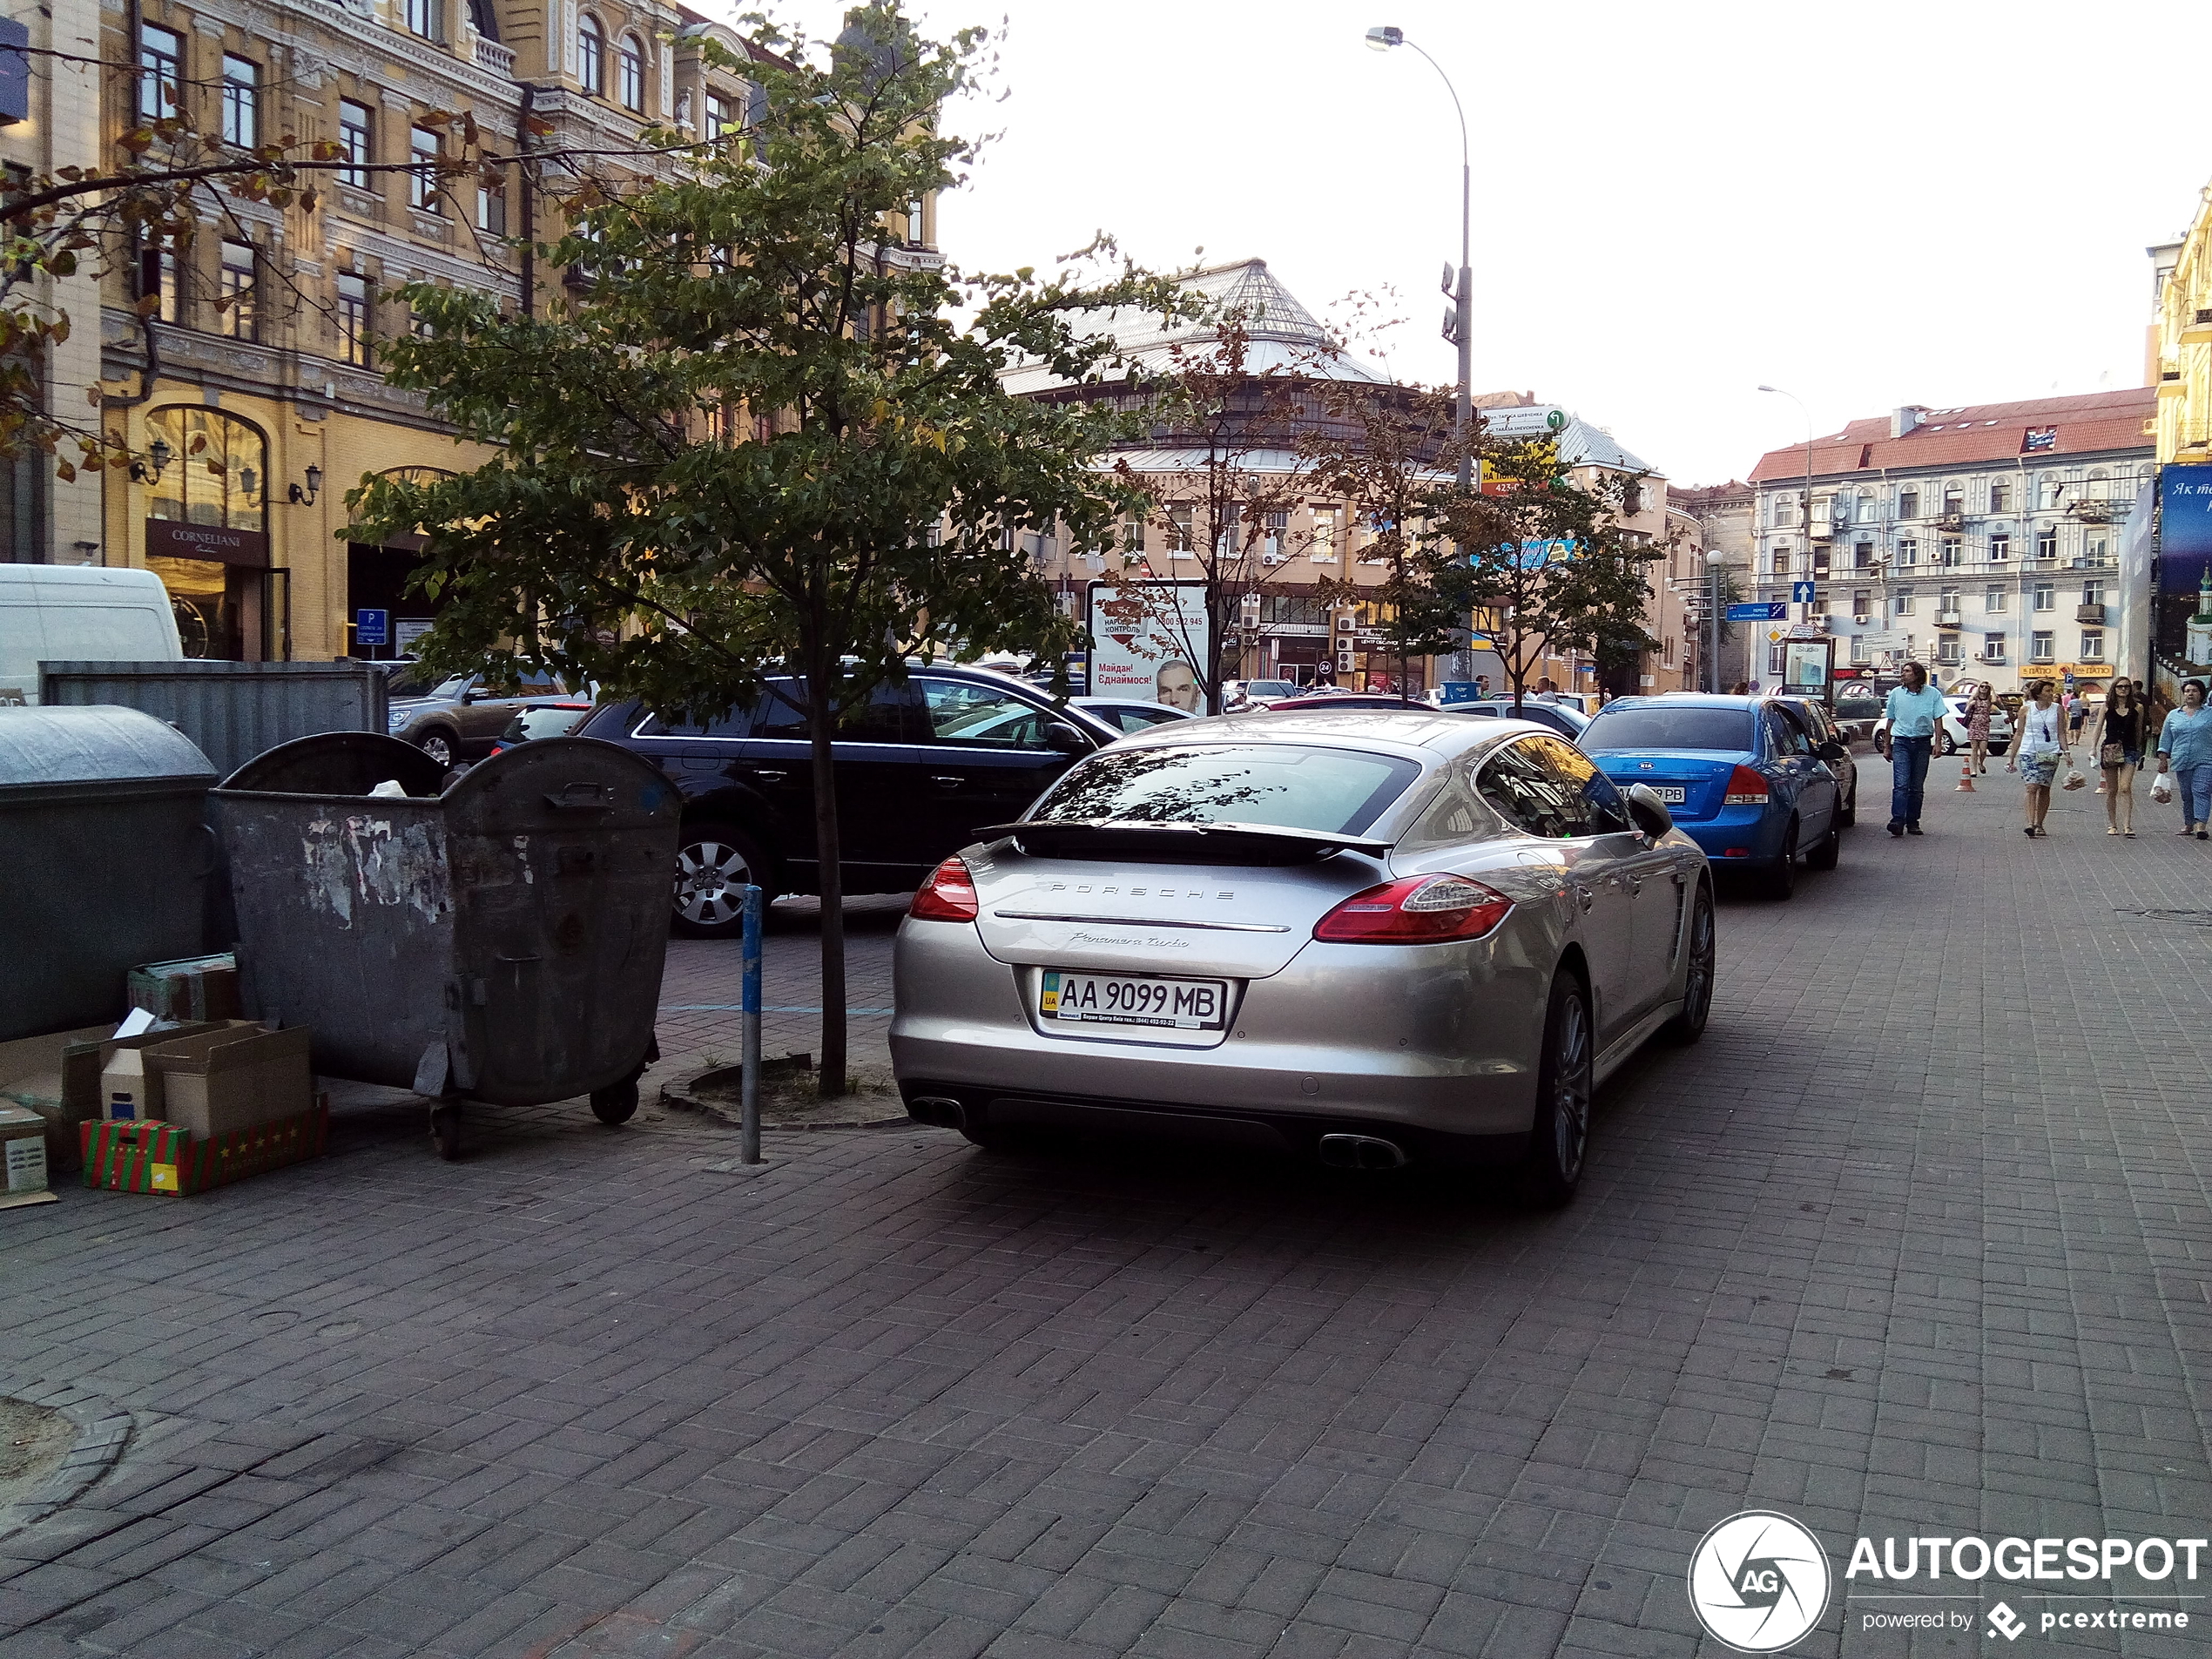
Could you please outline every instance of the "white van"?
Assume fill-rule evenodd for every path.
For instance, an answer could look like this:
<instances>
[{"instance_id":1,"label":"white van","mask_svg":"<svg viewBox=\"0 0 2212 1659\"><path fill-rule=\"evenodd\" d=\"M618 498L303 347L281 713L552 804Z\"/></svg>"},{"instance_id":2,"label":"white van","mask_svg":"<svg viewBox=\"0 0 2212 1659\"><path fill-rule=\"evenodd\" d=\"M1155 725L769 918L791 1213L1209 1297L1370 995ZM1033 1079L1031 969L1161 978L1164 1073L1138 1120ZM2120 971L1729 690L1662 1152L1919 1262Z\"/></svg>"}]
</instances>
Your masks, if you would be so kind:
<instances>
[{"instance_id":1,"label":"white van","mask_svg":"<svg viewBox=\"0 0 2212 1659\"><path fill-rule=\"evenodd\" d=\"M39 664L62 661L139 662L182 660L183 652L169 597L159 577L150 570L91 566L70 567L24 563L0 563L0 705L39 702Z\"/></svg>"}]
</instances>

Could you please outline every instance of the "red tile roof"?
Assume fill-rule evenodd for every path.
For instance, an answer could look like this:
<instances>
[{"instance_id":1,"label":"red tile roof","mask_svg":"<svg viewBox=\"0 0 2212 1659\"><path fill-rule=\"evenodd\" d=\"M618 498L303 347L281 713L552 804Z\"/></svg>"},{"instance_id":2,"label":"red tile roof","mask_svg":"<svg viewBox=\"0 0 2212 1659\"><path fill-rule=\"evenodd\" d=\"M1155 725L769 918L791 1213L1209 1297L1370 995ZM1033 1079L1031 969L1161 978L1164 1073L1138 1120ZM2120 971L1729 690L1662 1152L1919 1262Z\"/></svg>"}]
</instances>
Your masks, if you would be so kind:
<instances>
[{"instance_id":1,"label":"red tile roof","mask_svg":"<svg viewBox=\"0 0 2212 1659\"><path fill-rule=\"evenodd\" d=\"M2049 457L2133 448L2150 449L2154 442L2143 428L2155 410L2155 388L2139 388L2090 395L1925 411L1919 427L1901 438L1892 439L1890 416L1852 421L1843 432L1812 440L1812 469L1816 477L1861 471L1984 464L2026 456L2030 467ZM1766 453L1749 476L1754 484L1804 475L1806 462L1804 443ZM2057 428L2053 447L2029 453L2024 449L2027 431L2046 427Z\"/></svg>"}]
</instances>

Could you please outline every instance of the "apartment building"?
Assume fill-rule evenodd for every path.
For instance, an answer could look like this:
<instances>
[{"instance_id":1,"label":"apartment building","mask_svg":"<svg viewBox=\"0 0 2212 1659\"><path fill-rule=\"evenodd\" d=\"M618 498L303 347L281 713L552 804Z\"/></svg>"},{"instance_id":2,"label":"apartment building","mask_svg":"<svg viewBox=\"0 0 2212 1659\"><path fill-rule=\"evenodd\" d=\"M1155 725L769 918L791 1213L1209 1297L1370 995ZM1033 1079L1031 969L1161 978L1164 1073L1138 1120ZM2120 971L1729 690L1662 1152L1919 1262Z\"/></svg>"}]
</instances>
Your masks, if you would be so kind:
<instances>
[{"instance_id":1,"label":"apartment building","mask_svg":"<svg viewBox=\"0 0 2212 1659\"><path fill-rule=\"evenodd\" d=\"M1853 421L1840 432L1767 453L1754 469L1754 597L1791 604L1790 617L1838 637L1838 663L1877 670L1910 658L1929 665L1943 685L1967 676L2010 690L2025 680L2067 674L2097 681L2116 671L2121 607L2120 550L2134 514L2145 514L2154 461L2155 389L2143 388L1945 409L1906 405L1887 417ZM1780 645L1770 643L1757 678L1781 672Z\"/></svg>"},{"instance_id":2,"label":"apartment building","mask_svg":"<svg viewBox=\"0 0 2212 1659\"><path fill-rule=\"evenodd\" d=\"M278 9L233 0L102 0L100 55L126 70L106 76L103 154L126 128L179 110L241 148L283 138L335 142L349 166L319 179L314 210L235 199L186 246L138 248L106 281L98 333L106 420L144 459L128 471L105 471L99 559L155 569L170 589L189 654L246 660L391 655L430 625L434 605L404 591L420 543L368 546L342 541L345 492L367 474L463 471L485 458L377 373L375 341L408 326L390 289L421 280L493 292L539 312L560 305L583 273L534 266L509 238L556 239L562 227L545 172L570 185L585 169L619 182L648 165L634 152L641 126L660 123L702 138L740 129L755 112L756 84L705 63L700 44L711 37L748 62L735 31L660 0L303 0ZM494 152L612 152L440 184L431 172L370 169L435 161L471 120ZM927 237L919 222L907 227L909 249Z\"/></svg>"}]
</instances>

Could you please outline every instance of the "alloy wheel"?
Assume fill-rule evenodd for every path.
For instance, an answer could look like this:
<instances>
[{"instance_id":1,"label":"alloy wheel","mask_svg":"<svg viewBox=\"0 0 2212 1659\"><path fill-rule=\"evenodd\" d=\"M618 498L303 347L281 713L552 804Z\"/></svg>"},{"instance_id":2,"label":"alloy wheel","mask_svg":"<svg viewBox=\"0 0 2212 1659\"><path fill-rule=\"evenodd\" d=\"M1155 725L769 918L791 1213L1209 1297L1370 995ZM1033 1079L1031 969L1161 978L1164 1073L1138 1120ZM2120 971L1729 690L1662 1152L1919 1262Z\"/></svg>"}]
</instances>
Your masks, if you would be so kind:
<instances>
[{"instance_id":1,"label":"alloy wheel","mask_svg":"<svg viewBox=\"0 0 2212 1659\"><path fill-rule=\"evenodd\" d=\"M1579 994L1567 997L1560 1007L1554 1058L1553 1125L1555 1140L1555 1166L1561 1177L1571 1184L1579 1176L1588 1142L1592 1094L1590 1033L1586 1004Z\"/></svg>"},{"instance_id":2,"label":"alloy wheel","mask_svg":"<svg viewBox=\"0 0 2212 1659\"><path fill-rule=\"evenodd\" d=\"M1692 1032L1701 1031L1708 1020L1713 991L1716 960L1716 921L1711 904L1701 891L1695 903L1689 958L1686 970L1683 1017L1686 1028Z\"/></svg>"},{"instance_id":3,"label":"alloy wheel","mask_svg":"<svg viewBox=\"0 0 2212 1659\"><path fill-rule=\"evenodd\" d=\"M705 926L723 926L736 918L742 910L742 889L753 880L745 853L729 843L707 840L685 845L678 853L673 898L676 912L687 922Z\"/></svg>"},{"instance_id":4,"label":"alloy wheel","mask_svg":"<svg viewBox=\"0 0 2212 1659\"><path fill-rule=\"evenodd\" d=\"M448 737L442 733L434 732L425 736L420 745L422 752L435 764L442 767L449 767L454 764L455 753L453 745Z\"/></svg>"}]
</instances>

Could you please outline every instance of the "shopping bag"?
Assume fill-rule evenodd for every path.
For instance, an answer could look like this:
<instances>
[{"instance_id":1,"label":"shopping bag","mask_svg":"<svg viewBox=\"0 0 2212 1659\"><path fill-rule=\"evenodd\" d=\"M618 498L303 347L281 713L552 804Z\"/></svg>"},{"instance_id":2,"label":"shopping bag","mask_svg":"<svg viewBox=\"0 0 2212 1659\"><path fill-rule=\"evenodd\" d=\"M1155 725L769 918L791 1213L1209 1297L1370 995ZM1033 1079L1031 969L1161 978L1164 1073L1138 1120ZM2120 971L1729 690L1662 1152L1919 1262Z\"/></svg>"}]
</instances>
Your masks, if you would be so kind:
<instances>
[{"instance_id":1,"label":"shopping bag","mask_svg":"<svg viewBox=\"0 0 2212 1659\"><path fill-rule=\"evenodd\" d=\"M2170 772L2161 772L2155 779L2150 788L2150 794L2153 800L2163 804L2170 801L2175 792L2175 781Z\"/></svg>"},{"instance_id":2,"label":"shopping bag","mask_svg":"<svg viewBox=\"0 0 2212 1659\"><path fill-rule=\"evenodd\" d=\"M2077 790L2086 786L2086 779L2080 770L2070 765L2061 787L2067 791Z\"/></svg>"}]
</instances>

